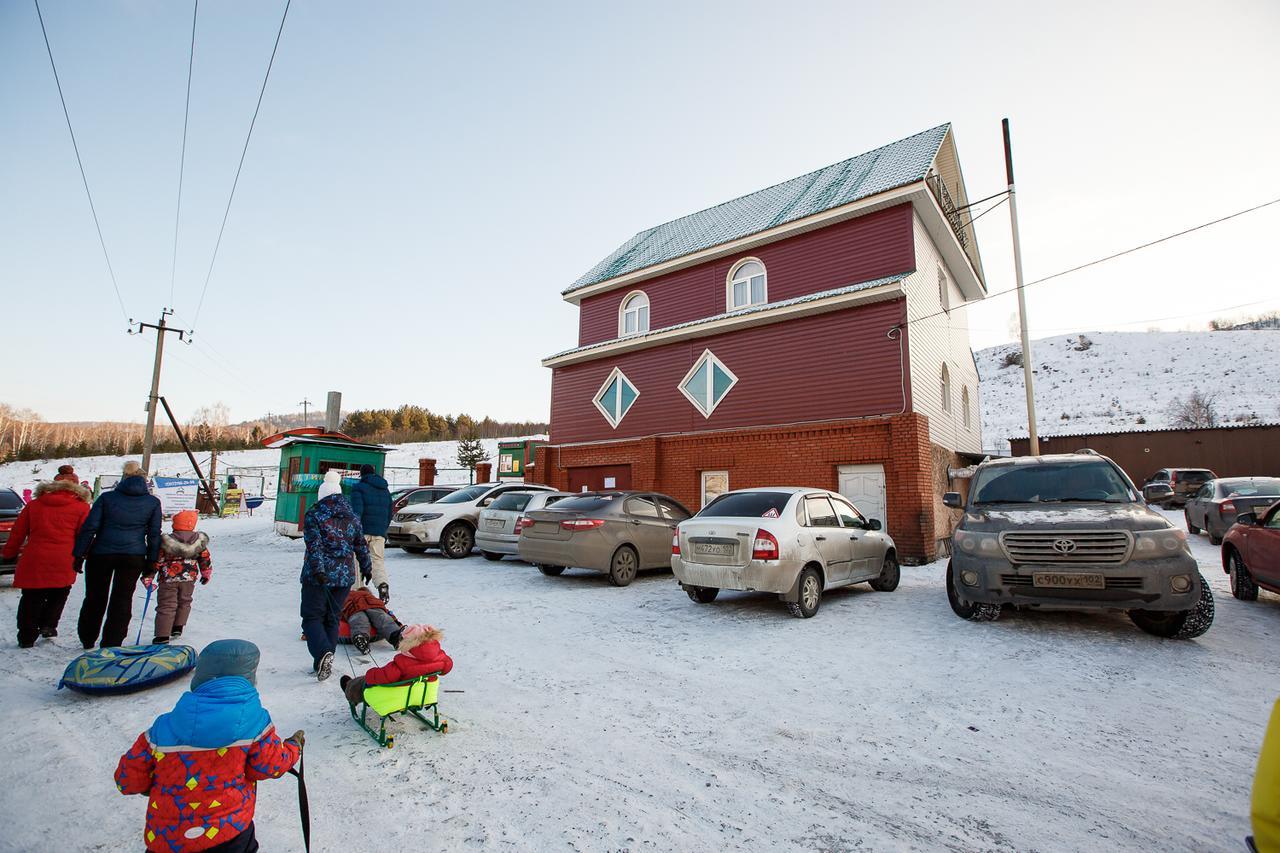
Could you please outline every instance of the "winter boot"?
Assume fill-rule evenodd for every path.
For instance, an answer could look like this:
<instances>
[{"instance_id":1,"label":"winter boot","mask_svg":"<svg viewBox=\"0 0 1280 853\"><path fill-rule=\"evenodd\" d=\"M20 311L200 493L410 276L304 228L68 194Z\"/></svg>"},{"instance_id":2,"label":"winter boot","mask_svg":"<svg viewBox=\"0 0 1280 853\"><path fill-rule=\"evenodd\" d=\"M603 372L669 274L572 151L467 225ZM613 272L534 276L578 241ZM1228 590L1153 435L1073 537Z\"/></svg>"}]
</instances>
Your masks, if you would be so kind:
<instances>
[{"instance_id":1,"label":"winter boot","mask_svg":"<svg viewBox=\"0 0 1280 853\"><path fill-rule=\"evenodd\" d=\"M370 644L370 640L369 636L363 633L358 633L352 636L352 642L362 656L368 654Z\"/></svg>"},{"instance_id":2,"label":"winter boot","mask_svg":"<svg viewBox=\"0 0 1280 853\"><path fill-rule=\"evenodd\" d=\"M157 636L152 639L152 644L168 644L170 637L161 636Z\"/></svg>"},{"instance_id":3,"label":"winter boot","mask_svg":"<svg viewBox=\"0 0 1280 853\"><path fill-rule=\"evenodd\" d=\"M394 648L398 649L401 639L401 630L397 629L396 631L386 637L387 642Z\"/></svg>"},{"instance_id":4,"label":"winter boot","mask_svg":"<svg viewBox=\"0 0 1280 853\"><path fill-rule=\"evenodd\" d=\"M321 657L316 670L316 677L318 681L323 681L328 679L331 675L334 656L334 652L327 652Z\"/></svg>"},{"instance_id":5,"label":"winter boot","mask_svg":"<svg viewBox=\"0 0 1280 853\"><path fill-rule=\"evenodd\" d=\"M40 636L46 639L55 638L59 635L56 627L48 627L40 629Z\"/></svg>"},{"instance_id":6,"label":"winter boot","mask_svg":"<svg viewBox=\"0 0 1280 853\"><path fill-rule=\"evenodd\" d=\"M171 630L171 638L175 639L181 637L183 632L183 626L179 625L175 625Z\"/></svg>"},{"instance_id":7,"label":"winter boot","mask_svg":"<svg viewBox=\"0 0 1280 853\"><path fill-rule=\"evenodd\" d=\"M387 583L380 583L377 588L379 597L384 603L389 601L389 587Z\"/></svg>"},{"instance_id":8,"label":"winter boot","mask_svg":"<svg viewBox=\"0 0 1280 853\"><path fill-rule=\"evenodd\" d=\"M25 641L19 640L18 644L19 648L32 648L35 644L35 640Z\"/></svg>"}]
</instances>

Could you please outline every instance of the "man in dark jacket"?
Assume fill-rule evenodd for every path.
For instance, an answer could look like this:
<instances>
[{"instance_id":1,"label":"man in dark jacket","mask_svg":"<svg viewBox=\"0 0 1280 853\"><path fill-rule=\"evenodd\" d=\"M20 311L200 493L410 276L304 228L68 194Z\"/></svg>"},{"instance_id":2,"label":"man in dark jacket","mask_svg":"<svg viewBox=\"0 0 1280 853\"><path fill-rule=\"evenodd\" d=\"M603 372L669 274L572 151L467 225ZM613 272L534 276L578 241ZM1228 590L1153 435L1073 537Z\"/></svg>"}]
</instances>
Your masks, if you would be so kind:
<instances>
[{"instance_id":1,"label":"man in dark jacket","mask_svg":"<svg viewBox=\"0 0 1280 853\"><path fill-rule=\"evenodd\" d=\"M391 518L392 500L387 481L376 473L372 465L364 464L360 468L360 480L351 488L350 503L353 511L360 519L372 562L372 578L381 599L385 602L389 600L389 588L384 559L385 537Z\"/></svg>"},{"instance_id":2,"label":"man in dark jacket","mask_svg":"<svg viewBox=\"0 0 1280 853\"><path fill-rule=\"evenodd\" d=\"M133 597L140 576L153 576L156 570L161 534L162 512L160 500L149 493L145 473L136 462L127 462L124 468L124 477L113 490L105 492L95 501L76 539L74 553L76 571L85 571L85 596L78 620L78 633L84 649L92 648L101 636L101 647L119 646L123 644L131 620Z\"/></svg>"},{"instance_id":3,"label":"man in dark jacket","mask_svg":"<svg viewBox=\"0 0 1280 853\"><path fill-rule=\"evenodd\" d=\"M360 579L367 581L370 575L370 558L360 522L341 490L340 477L335 471L328 471L319 489L316 502L305 512L303 527L305 551L301 577L301 612L302 626L318 681L330 677L334 652L338 640L340 612L356 576L354 563L358 562Z\"/></svg>"}]
</instances>

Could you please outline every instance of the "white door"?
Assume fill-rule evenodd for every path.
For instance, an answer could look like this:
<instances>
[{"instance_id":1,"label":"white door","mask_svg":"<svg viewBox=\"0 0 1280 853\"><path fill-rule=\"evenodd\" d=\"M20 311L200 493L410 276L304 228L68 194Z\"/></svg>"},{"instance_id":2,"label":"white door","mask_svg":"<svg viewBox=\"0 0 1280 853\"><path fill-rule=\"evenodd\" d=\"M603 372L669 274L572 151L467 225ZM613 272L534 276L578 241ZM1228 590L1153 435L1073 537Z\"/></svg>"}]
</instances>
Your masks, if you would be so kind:
<instances>
[{"instance_id":1,"label":"white door","mask_svg":"<svg viewBox=\"0 0 1280 853\"><path fill-rule=\"evenodd\" d=\"M838 470L838 492L848 498L867 519L877 519L887 528L886 508L886 480L883 465L841 465Z\"/></svg>"}]
</instances>

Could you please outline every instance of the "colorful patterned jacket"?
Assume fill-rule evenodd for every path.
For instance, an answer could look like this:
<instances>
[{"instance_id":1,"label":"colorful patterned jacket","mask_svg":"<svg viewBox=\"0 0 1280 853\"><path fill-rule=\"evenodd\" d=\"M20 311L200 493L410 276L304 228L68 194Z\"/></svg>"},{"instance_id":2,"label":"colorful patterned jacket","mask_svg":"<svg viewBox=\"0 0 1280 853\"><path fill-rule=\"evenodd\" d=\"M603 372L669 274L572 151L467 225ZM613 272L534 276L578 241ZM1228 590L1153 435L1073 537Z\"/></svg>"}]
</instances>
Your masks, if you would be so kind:
<instances>
[{"instance_id":1,"label":"colorful patterned jacket","mask_svg":"<svg viewBox=\"0 0 1280 853\"><path fill-rule=\"evenodd\" d=\"M301 576L301 583L337 587L349 587L355 584L353 557L359 562L361 576L369 576L372 567L370 554L359 518L355 516L347 499L342 494L335 494L324 498L308 508L304 516L303 533L306 548ZM322 573L326 579L322 584L316 579Z\"/></svg>"},{"instance_id":2,"label":"colorful patterned jacket","mask_svg":"<svg viewBox=\"0 0 1280 853\"><path fill-rule=\"evenodd\" d=\"M162 535L158 564L157 580L164 582L183 582L201 579L207 583L212 573L211 555L208 550L209 536L203 532L189 531L177 531Z\"/></svg>"},{"instance_id":3,"label":"colorful patterned jacket","mask_svg":"<svg viewBox=\"0 0 1280 853\"><path fill-rule=\"evenodd\" d=\"M281 741L252 684L242 677L229 676L211 679L180 698L174 710L157 718L151 728L140 736L120 760L114 777L121 794L147 794L145 841L147 850L169 853L197 853L230 840L247 828L254 816L257 781L283 776L300 757L300 747L292 741Z\"/></svg>"}]
</instances>

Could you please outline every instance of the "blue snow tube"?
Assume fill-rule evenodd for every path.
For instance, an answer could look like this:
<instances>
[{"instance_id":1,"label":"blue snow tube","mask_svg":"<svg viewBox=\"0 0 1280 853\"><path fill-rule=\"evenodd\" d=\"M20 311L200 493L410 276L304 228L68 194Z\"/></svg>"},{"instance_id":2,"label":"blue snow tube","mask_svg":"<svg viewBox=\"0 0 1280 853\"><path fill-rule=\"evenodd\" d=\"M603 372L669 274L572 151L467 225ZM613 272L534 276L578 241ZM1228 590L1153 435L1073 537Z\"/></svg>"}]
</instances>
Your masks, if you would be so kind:
<instances>
[{"instance_id":1,"label":"blue snow tube","mask_svg":"<svg viewBox=\"0 0 1280 853\"><path fill-rule=\"evenodd\" d=\"M66 668L57 688L68 687L79 692L92 695L122 694L137 691L170 681L191 671L197 663L197 651L190 646L157 644L126 647L109 647L87 651L71 661Z\"/></svg>"}]
</instances>

